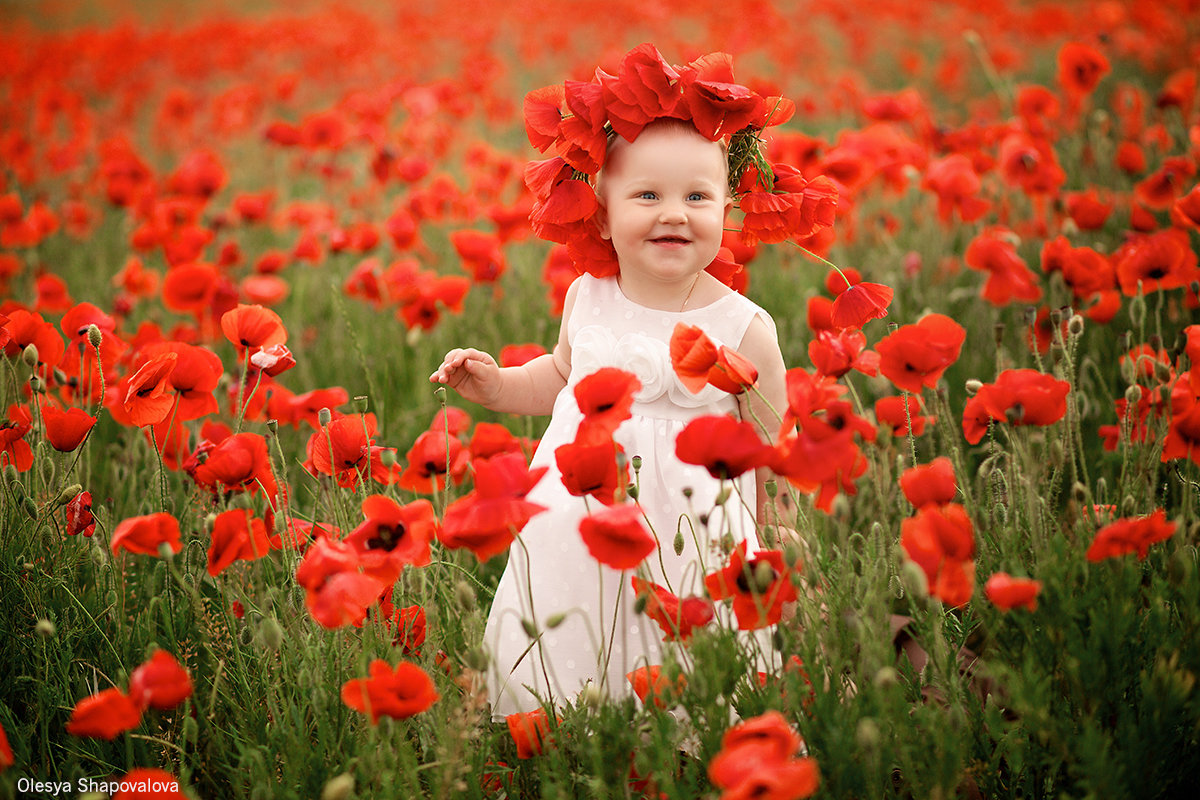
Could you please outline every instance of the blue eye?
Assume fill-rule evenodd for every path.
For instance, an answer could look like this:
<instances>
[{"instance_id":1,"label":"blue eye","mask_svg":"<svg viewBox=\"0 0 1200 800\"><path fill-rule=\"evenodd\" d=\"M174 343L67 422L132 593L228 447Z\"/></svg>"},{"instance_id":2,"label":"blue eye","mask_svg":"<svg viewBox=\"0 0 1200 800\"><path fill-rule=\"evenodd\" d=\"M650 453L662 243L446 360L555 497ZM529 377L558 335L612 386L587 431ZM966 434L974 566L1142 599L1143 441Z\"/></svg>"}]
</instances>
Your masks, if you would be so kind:
<instances>
[{"instance_id":1,"label":"blue eye","mask_svg":"<svg viewBox=\"0 0 1200 800\"><path fill-rule=\"evenodd\" d=\"M689 194L687 199L691 202L696 202L704 200L704 195L698 192L694 192Z\"/></svg>"},{"instance_id":2,"label":"blue eye","mask_svg":"<svg viewBox=\"0 0 1200 800\"><path fill-rule=\"evenodd\" d=\"M639 199L650 200L656 199L657 195L653 192L647 190L639 193Z\"/></svg>"}]
</instances>

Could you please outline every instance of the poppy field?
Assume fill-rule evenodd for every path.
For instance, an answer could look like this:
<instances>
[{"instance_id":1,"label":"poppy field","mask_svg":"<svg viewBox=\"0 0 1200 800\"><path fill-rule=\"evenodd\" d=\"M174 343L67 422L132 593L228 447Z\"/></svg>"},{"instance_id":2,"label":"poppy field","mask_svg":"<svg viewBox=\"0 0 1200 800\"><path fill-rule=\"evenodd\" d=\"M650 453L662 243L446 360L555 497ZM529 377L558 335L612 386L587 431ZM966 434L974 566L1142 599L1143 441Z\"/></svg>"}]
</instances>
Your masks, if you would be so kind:
<instances>
[{"instance_id":1,"label":"poppy field","mask_svg":"<svg viewBox=\"0 0 1200 800\"><path fill-rule=\"evenodd\" d=\"M804 0L481 2L252 3L234 13L106 0L0 12L0 637L0 797L850 798L1179 797L1200 781L1200 100L1200 7L1191 0L1035 0L1006 3ZM567 289L581 272L605 269L594 238L577 237L605 132L585 119L596 104L648 119L668 94L700 125L755 141L755 175L729 222L714 272L773 316L787 369L787 404L767 426L709 416L678 437L678 458L723 478L769 466L782 518L760 528L761 550L724 547L698 595L680 597L638 573L643 558L594 516L579 531L604 569L618 569L666 657L637 665L620 691L597 687L494 721L486 694L485 620L506 560L538 506L523 499L542 474L528 465L547 420L490 412L429 381L448 349L475 346L517 366L554 347ZM672 368L685 387L755 392L755 369L693 329L671 339ZM568 490L600 500L636 526L639 458L594 464L578 456ZM657 543L675 550L716 509L700 509ZM547 632L522 619L531 644Z\"/></svg>"}]
</instances>

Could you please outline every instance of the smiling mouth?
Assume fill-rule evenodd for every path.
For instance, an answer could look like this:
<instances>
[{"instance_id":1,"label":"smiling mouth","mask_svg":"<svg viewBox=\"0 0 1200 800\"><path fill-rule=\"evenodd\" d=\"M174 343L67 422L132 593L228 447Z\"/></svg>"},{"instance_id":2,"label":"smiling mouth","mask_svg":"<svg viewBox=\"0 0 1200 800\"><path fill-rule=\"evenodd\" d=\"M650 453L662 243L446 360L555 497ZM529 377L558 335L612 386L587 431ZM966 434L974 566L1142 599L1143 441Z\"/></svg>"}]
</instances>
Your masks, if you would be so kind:
<instances>
[{"instance_id":1,"label":"smiling mouth","mask_svg":"<svg viewBox=\"0 0 1200 800\"><path fill-rule=\"evenodd\" d=\"M672 236L665 236L652 239L651 241L657 244L687 244L691 241L682 237Z\"/></svg>"}]
</instances>

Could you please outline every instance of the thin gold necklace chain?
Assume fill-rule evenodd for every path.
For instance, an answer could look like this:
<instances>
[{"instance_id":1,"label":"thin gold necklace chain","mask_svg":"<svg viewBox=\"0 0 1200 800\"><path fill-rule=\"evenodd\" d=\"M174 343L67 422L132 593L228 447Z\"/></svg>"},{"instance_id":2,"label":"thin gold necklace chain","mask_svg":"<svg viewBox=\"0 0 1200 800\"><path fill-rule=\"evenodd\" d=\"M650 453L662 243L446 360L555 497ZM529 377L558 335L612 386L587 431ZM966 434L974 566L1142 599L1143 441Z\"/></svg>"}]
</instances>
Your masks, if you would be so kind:
<instances>
[{"instance_id":1,"label":"thin gold necklace chain","mask_svg":"<svg viewBox=\"0 0 1200 800\"><path fill-rule=\"evenodd\" d=\"M688 302L689 302L701 274L697 273L680 308L681 313L685 309Z\"/></svg>"}]
</instances>

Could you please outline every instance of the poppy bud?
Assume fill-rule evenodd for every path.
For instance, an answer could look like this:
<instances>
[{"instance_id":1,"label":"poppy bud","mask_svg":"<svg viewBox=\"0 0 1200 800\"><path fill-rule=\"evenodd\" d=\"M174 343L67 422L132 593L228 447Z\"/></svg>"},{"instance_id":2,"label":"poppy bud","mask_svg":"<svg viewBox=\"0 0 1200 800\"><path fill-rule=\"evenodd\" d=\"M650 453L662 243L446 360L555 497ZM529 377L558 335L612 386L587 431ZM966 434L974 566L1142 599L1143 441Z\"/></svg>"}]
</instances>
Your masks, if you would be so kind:
<instances>
[{"instance_id":1,"label":"poppy bud","mask_svg":"<svg viewBox=\"0 0 1200 800\"><path fill-rule=\"evenodd\" d=\"M561 612L552 615L547 619L546 624L547 628L552 630L560 626L565 619L565 614Z\"/></svg>"},{"instance_id":2,"label":"poppy bud","mask_svg":"<svg viewBox=\"0 0 1200 800\"><path fill-rule=\"evenodd\" d=\"M521 626L523 630L530 639L536 639L538 636L538 631L536 625L533 621L523 617L520 621Z\"/></svg>"},{"instance_id":3,"label":"poppy bud","mask_svg":"<svg viewBox=\"0 0 1200 800\"><path fill-rule=\"evenodd\" d=\"M1034 325L1037 318L1038 310L1036 306L1028 305L1023 307L1023 318L1024 326L1028 327Z\"/></svg>"},{"instance_id":4,"label":"poppy bud","mask_svg":"<svg viewBox=\"0 0 1200 800\"><path fill-rule=\"evenodd\" d=\"M676 555L679 556L683 553L685 545L685 540L681 530L678 529L673 540L673 549Z\"/></svg>"},{"instance_id":5,"label":"poppy bud","mask_svg":"<svg viewBox=\"0 0 1200 800\"><path fill-rule=\"evenodd\" d=\"M1142 390L1140 386L1136 384L1132 384L1126 390L1125 395L1125 399L1128 405L1136 405L1140 400L1142 396Z\"/></svg>"},{"instance_id":6,"label":"poppy bud","mask_svg":"<svg viewBox=\"0 0 1200 800\"><path fill-rule=\"evenodd\" d=\"M29 343L22 351L22 361L28 366L32 367L37 365L39 357L38 347L33 343Z\"/></svg>"},{"instance_id":7,"label":"poppy bud","mask_svg":"<svg viewBox=\"0 0 1200 800\"><path fill-rule=\"evenodd\" d=\"M631 484L626 487L626 493L630 499L636 500L638 498L639 490L637 484Z\"/></svg>"},{"instance_id":8,"label":"poppy bud","mask_svg":"<svg viewBox=\"0 0 1200 800\"><path fill-rule=\"evenodd\" d=\"M633 610L636 615L643 615L647 604L649 595L645 594L639 594L634 603Z\"/></svg>"},{"instance_id":9,"label":"poppy bud","mask_svg":"<svg viewBox=\"0 0 1200 800\"><path fill-rule=\"evenodd\" d=\"M861 749L868 750L874 750L879 744L881 736L879 727L875 720L869 717L865 717L859 720L856 730L856 742Z\"/></svg>"},{"instance_id":10,"label":"poppy bud","mask_svg":"<svg viewBox=\"0 0 1200 800\"><path fill-rule=\"evenodd\" d=\"M349 773L344 773L329 780L325 785L321 794L321 800L349 800L354 791L355 785L354 777Z\"/></svg>"},{"instance_id":11,"label":"poppy bud","mask_svg":"<svg viewBox=\"0 0 1200 800\"><path fill-rule=\"evenodd\" d=\"M1071 337L1077 338L1083 334L1085 326L1085 324L1082 316L1075 314L1070 319L1068 326L1068 332Z\"/></svg>"},{"instance_id":12,"label":"poppy bud","mask_svg":"<svg viewBox=\"0 0 1200 800\"><path fill-rule=\"evenodd\" d=\"M1122 502L1121 515L1125 517L1130 517L1135 515L1137 511L1137 504L1134 498L1130 495L1126 495Z\"/></svg>"},{"instance_id":13,"label":"poppy bud","mask_svg":"<svg viewBox=\"0 0 1200 800\"><path fill-rule=\"evenodd\" d=\"M26 495L22 499L23 508L28 516L32 519L36 520L38 516L38 511L36 502L30 497Z\"/></svg>"},{"instance_id":14,"label":"poppy bud","mask_svg":"<svg viewBox=\"0 0 1200 800\"><path fill-rule=\"evenodd\" d=\"M584 705L592 709L597 709L602 704L604 697L600 689L593 684L588 684L585 689L581 692L581 699Z\"/></svg>"},{"instance_id":15,"label":"poppy bud","mask_svg":"<svg viewBox=\"0 0 1200 800\"><path fill-rule=\"evenodd\" d=\"M53 638L56 634L56 626L50 619L40 618L35 625L35 632L40 636L47 639Z\"/></svg>"},{"instance_id":16,"label":"poppy bud","mask_svg":"<svg viewBox=\"0 0 1200 800\"><path fill-rule=\"evenodd\" d=\"M885 666L878 670L874 677L874 683L878 688L885 689L898 685L900 677L899 672L894 668L890 666Z\"/></svg>"},{"instance_id":17,"label":"poppy bud","mask_svg":"<svg viewBox=\"0 0 1200 800\"><path fill-rule=\"evenodd\" d=\"M693 491L692 487L685 487L681 490L683 495L686 499L690 499L693 495Z\"/></svg>"},{"instance_id":18,"label":"poppy bud","mask_svg":"<svg viewBox=\"0 0 1200 800\"><path fill-rule=\"evenodd\" d=\"M726 486L721 488L721 489L714 500L714 505L719 506L723 506L728 500L731 495L732 489L728 486Z\"/></svg>"},{"instance_id":19,"label":"poppy bud","mask_svg":"<svg viewBox=\"0 0 1200 800\"><path fill-rule=\"evenodd\" d=\"M77 483L69 486L63 489L56 498L55 502L55 506L62 506L68 503L83 490L81 485Z\"/></svg>"},{"instance_id":20,"label":"poppy bud","mask_svg":"<svg viewBox=\"0 0 1200 800\"><path fill-rule=\"evenodd\" d=\"M760 594L765 594L770 588L778 576L772 565L766 561L760 561L755 565L754 572L754 584L756 592Z\"/></svg>"},{"instance_id":21,"label":"poppy bud","mask_svg":"<svg viewBox=\"0 0 1200 800\"><path fill-rule=\"evenodd\" d=\"M11 463L5 465L3 472L4 481L6 485L13 486L17 485L19 481L19 474L15 466Z\"/></svg>"},{"instance_id":22,"label":"poppy bud","mask_svg":"<svg viewBox=\"0 0 1200 800\"><path fill-rule=\"evenodd\" d=\"M983 384L980 380L972 378L967 380L965 383L965 390L968 397L972 397L976 395L978 391L982 388Z\"/></svg>"},{"instance_id":23,"label":"poppy bud","mask_svg":"<svg viewBox=\"0 0 1200 800\"><path fill-rule=\"evenodd\" d=\"M57 367L53 369L53 374L55 382L60 385L71 385L71 380L64 371ZM77 381L76 383L73 385L77 385Z\"/></svg>"},{"instance_id":24,"label":"poppy bud","mask_svg":"<svg viewBox=\"0 0 1200 800\"><path fill-rule=\"evenodd\" d=\"M850 512L849 499L843 494L839 493L834 498L831 504L831 516L840 521L845 521L848 517Z\"/></svg>"},{"instance_id":25,"label":"poppy bud","mask_svg":"<svg viewBox=\"0 0 1200 800\"><path fill-rule=\"evenodd\" d=\"M1082 483L1077 481L1072 486L1071 491L1073 500L1082 506L1088 504L1088 488Z\"/></svg>"},{"instance_id":26,"label":"poppy bud","mask_svg":"<svg viewBox=\"0 0 1200 800\"><path fill-rule=\"evenodd\" d=\"M44 382L38 375L31 375L29 381L30 389L35 393L44 393Z\"/></svg>"},{"instance_id":27,"label":"poppy bud","mask_svg":"<svg viewBox=\"0 0 1200 800\"><path fill-rule=\"evenodd\" d=\"M185 716L182 725L182 736L185 743L190 744L194 744L198 737L198 723L194 717L189 716Z\"/></svg>"},{"instance_id":28,"label":"poppy bud","mask_svg":"<svg viewBox=\"0 0 1200 800\"><path fill-rule=\"evenodd\" d=\"M159 544L158 549L159 557L165 561L172 559L174 555L171 545L169 542L164 541Z\"/></svg>"},{"instance_id":29,"label":"poppy bud","mask_svg":"<svg viewBox=\"0 0 1200 800\"><path fill-rule=\"evenodd\" d=\"M1161 383L1168 383L1171 379L1171 370L1169 366L1160 361L1154 361L1155 379Z\"/></svg>"},{"instance_id":30,"label":"poppy bud","mask_svg":"<svg viewBox=\"0 0 1200 800\"><path fill-rule=\"evenodd\" d=\"M996 527L1002 527L1006 526L1008 519L1008 509L1006 505L1002 503L997 503L991 508L993 522Z\"/></svg>"},{"instance_id":31,"label":"poppy bud","mask_svg":"<svg viewBox=\"0 0 1200 800\"><path fill-rule=\"evenodd\" d=\"M892 575L889 580L889 591L898 599L904 599L905 591L902 581L900 579L899 575Z\"/></svg>"},{"instance_id":32,"label":"poppy bud","mask_svg":"<svg viewBox=\"0 0 1200 800\"><path fill-rule=\"evenodd\" d=\"M468 650L464 656L464 662L467 667L477 672L483 672L488 669L489 661L489 657L482 647L476 647Z\"/></svg>"},{"instance_id":33,"label":"poppy bud","mask_svg":"<svg viewBox=\"0 0 1200 800\"><path fill-rule=\"evenodd\" d=\"M1103 477L1099 477L1096 481L1096 486L1094 495L1097 503L1103 503L1106 495L1107 485L1107 480Z\"/></svg>"},{"instance_id":34,"label":"poppy bud","mask_svg":"<svg viewBox=\"0 0 1200 800\"><path fill-rule=\"evenodd\" d=\"M799 546L793 542L789 542L783 549L783 559L786 566L793 570L800 561L801 550Z\"/></svg>"},{"instance_id":35,"label":"poppy bud","mask_svg":"<svg viewBox=\"0 0 1200 800\"><path fill-rule=\"evenodd\" d=\"M88 325L87 332L87 338L90 345L95 349L99 348L102 342L103 337L101 329L94 323Z\"/></svg>"},{"instance_id":36,"label":"poppy bud","mask_svg":"<svg viewBox=\"0 0 1200 800\"><path fill-rule=\"evenodd\" d=\"M906 592L916 597L925 597L928 593L928 580L922 568L914 562L906 560L902 566L899 575L900 581Z\"/></svg>"},{"instance_id":37,"label":"poppy bud","mask_svg":"<svg viewBox=\"0 0 1200 800\"><path fill-rule=\"evenodd\" d=\"M466 580L459 580L454 587L454 600L457 606L467 611L472 610L476 607L477 600L474 588Z\"/></svg>"},{"instance_id":38,"label":"poppy bud","mask_svg":"<svg viewBox=\"0 0 1200 800\"><path fill-rule=\"evenodd\" d=\"M1140 327L1144 324L1146 316L1146 303L1144 295L1142 291L1142 284L1139 279L1137 293L1130 302L1129 309L1130 318L1134 325Z\"/></svg>"},{"instance_id":39,"label":"poppy bud","mask_svg":"<svg viewBox=\"0 0 1200 800\"><path fill-rule=\"evenodd\" d=\"M273 617L266 617L263 621L260 630L260 635L264 645L269 649L276 652L282 644L284 633L278 621Z\"/></svg>"},{"instance_id":40,"label":"poppy bud","mask_svg":"<svg viewBox=\"0 0 1200 800\"><path fill-rule=\"evenodd\" d=\"M397 461L397 455L395 451L391 449L383 449L380 453L380 459L381 463L385 468L390 469L396 465Z\"/></svg>"},{"instance_id":41,"label":"poppy bud","mask_svg":"<svg viewBox=\"0 0 1200 800\"><path fill-rule=\"evenodd\" d=\"M362 414L366 413L368 406L368 396L355 396L353 399L353 406L357 414Z\"/></svg>"}]
</instances>

